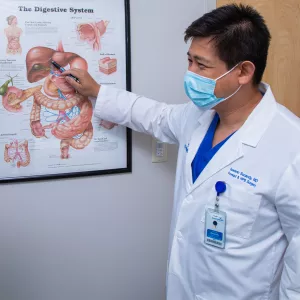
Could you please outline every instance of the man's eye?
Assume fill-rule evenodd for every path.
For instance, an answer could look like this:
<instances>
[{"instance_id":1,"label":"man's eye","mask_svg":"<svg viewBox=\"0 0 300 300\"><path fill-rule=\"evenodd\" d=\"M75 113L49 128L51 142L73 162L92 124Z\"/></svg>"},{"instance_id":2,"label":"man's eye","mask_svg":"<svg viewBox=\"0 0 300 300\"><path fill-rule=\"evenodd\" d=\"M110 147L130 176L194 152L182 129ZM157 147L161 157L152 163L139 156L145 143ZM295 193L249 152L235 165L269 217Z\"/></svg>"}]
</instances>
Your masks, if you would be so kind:
<instances>
[{"instance_id":1,"label":"man's eye","mask_svg":"<svg viewBox=\"0 0 300 300\"><path fill-rule=\"evenodd\" d=\"M206 67L206 66L200 63L198 63L199 68L201 69L205 69Z\"/></svg>"},{"instance_id":2,"label":"man's eye","mask_svg":"<svg viewBox=\"0 0 300 300\"><path fill-rule=\"evenodd\" d=\"M192 62L192 60L190 59L188 59L189 64L193 63Z\"/></svg>"}]
</instances>

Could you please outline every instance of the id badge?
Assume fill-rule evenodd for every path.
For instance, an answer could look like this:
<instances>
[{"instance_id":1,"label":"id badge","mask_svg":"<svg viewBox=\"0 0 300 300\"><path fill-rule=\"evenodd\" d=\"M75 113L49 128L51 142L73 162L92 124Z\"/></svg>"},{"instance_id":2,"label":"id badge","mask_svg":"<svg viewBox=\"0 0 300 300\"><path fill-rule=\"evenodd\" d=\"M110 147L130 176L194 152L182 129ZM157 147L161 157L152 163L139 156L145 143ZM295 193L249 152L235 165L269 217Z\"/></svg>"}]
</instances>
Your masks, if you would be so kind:
<instances>
[{"instance_id":1,"label":"id badge","mask_svg":"<svg viewBox=\"0 0 300 300\"><path fill-rule=\"evenodd\" d=\"M220 248L225 248L226 228L226 213L222 211L217 211L213 209L208 208L206 211L205 218L205 242L206 244Z\"/></svg>"}]
</instances>

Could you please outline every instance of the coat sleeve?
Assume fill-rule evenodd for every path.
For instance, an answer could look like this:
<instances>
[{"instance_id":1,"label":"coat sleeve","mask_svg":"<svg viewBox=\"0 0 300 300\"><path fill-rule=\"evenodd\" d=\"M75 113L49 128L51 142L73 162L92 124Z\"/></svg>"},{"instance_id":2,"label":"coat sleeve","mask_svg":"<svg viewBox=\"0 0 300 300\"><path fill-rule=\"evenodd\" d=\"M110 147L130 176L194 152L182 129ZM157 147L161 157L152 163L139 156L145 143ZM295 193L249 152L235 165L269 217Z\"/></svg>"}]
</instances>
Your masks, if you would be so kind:
<instances>
[{"instance_id":1,"label":"coat sleeve","mask_svg":"<svg viewBox=\"0 0 300 300\"><path fill-rule=\"evenodd\" d=\"M95 104L95 116L107 121L122 125L137 131L149 134L161 141L172 144L177 144L182 130L182 123L183 117L189 104L170 105L153 100L127 91L102 85Z\"/></svg>"},{"instance_id":2,"label":"coat sleeve","mask_svg":"<svg viewBox=\"0 0 300 300\"><path fill-rule=\"evenodd\" d=\"M300 299L300 156L298 156L291 165L289 165L282 177L276 193L276 205L282 227L288 241L288 245L284 257L284 265L281 279L280 290L280 300L296 300Z\"/></svg>"}]
</instances>

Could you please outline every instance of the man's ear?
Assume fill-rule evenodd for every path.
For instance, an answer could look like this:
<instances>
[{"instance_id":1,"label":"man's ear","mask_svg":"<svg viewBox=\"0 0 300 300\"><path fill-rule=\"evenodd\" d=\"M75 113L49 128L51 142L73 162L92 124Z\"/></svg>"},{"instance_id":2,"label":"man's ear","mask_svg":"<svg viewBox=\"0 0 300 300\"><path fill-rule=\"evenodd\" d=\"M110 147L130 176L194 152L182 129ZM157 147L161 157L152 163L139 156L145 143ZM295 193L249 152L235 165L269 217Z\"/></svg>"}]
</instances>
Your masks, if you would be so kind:
<instances>
[{"instance_id":1,"label":"man's ear","mask_svg":"<svg viewBox=\"0 0 300 300\"><path fill-rule=\"evenodd\" d=\"M248 61L245 61L239 65L238 68L240 69L239 80L239 84L242 85L249 84L247 83L252 82L255 70L255 66L252 62Z\"/></svg>"}]
</instances>

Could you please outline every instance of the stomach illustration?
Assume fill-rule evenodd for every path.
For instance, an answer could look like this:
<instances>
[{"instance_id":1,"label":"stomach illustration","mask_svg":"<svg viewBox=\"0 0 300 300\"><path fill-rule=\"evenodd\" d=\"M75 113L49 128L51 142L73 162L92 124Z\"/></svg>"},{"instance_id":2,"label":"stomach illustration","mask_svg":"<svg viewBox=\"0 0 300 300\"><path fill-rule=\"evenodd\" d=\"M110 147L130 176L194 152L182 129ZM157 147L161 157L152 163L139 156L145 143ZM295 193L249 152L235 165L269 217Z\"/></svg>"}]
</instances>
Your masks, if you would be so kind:
<instances>
[{"instance_id":1,"label":"stomach illustration","mask_svg":"<svg viewBox=\"0 0 300 300\"><path fill-rule=\"evenodd\" d=\"M76 30L78 37L80 41L88 43L92 48L95 52L101 50L101 39L102 37L106 32L109 21L104 21L102 20L99 22L83 23L77 24Z\"/></svg>"}]
</instances>

